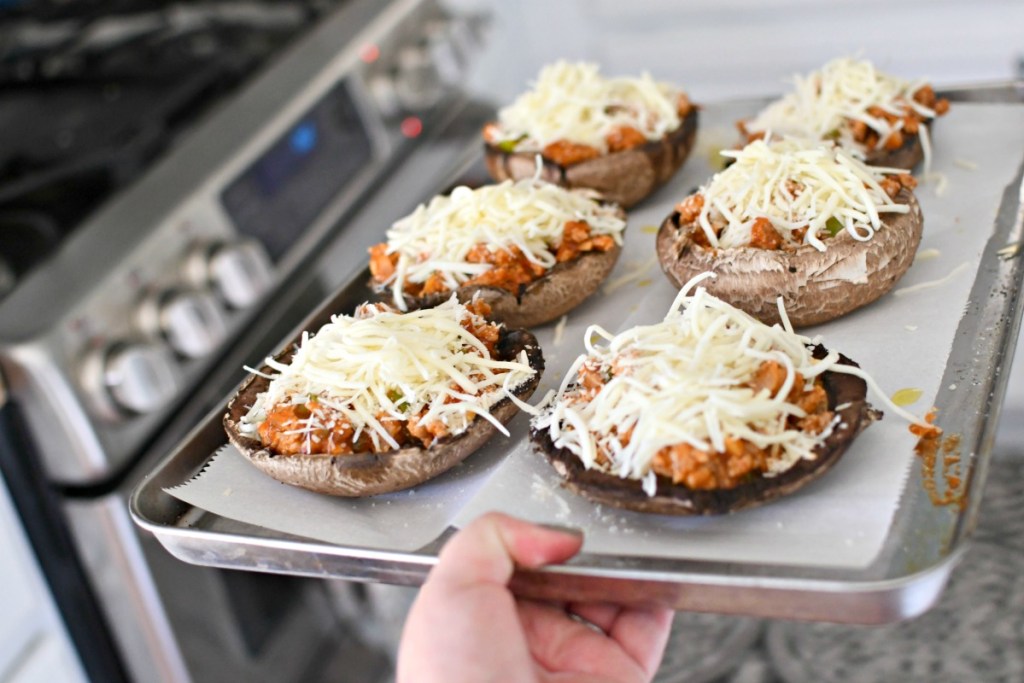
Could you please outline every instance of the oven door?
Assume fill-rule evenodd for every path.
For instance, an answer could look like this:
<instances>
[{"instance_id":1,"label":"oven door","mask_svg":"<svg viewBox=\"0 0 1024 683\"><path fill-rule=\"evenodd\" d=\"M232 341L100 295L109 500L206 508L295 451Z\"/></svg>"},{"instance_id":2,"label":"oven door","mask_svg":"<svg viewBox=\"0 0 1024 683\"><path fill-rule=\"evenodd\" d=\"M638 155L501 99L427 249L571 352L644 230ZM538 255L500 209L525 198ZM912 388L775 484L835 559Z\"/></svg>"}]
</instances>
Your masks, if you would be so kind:
<instances>
[{"instance_id":1,"label":"oven door","mask_svg":"<svg viewBox=\"0 0 1024 683\"><path fill-rule=\"evenodd\" d=\"M186 565L167 554L152 536L139 531L130 521L125 503L128 486L103 497L65 500L65 508L80 551L126 659L133 680L167 683L218 681L249 681L255 683L279 683L283 681L317 681L340 651L351 657L362 657L359 643L347 633L334 612L323 581L250 573L234 572Z\"/></svg>"},{"instance_id":2,"label":"oven door","mask_svg":"<svg viewBox=\"0 0 1024 683\"><path fill-rule=\"evenodd\" d=\"M128 513L127 496L155 463L155 455L145 457L117 486L82 489L59 488L46 481L35 446L24 423L20 406L9 399L0 404L0 473L13 501L18 523L23 528L87 679L105 682L187 683L191 681L249 681L253 683L335 680L341 664L366 666L367 675L391 671L386 656L369 649L342 624L330 587L324 581L205 568L185 564L170 556L151 535L132 524Z\"/></svg>"},{"instance_id":3,"label":"oven door","mask_svg":"<svg viewBox=\"0 0 1024 683\"><path fill-rule=\"evenodd\" d=\"M78 555L62 509L59 494L45 481L34 446L30 440L18 405L7 397L2 377L0 379L0 483L5 483L16 515L12 523L21 525L45 581L86 674L91 680L116 682L128 680L109 625L98 605L97 598Z\"/></svg>"}]
</instances>

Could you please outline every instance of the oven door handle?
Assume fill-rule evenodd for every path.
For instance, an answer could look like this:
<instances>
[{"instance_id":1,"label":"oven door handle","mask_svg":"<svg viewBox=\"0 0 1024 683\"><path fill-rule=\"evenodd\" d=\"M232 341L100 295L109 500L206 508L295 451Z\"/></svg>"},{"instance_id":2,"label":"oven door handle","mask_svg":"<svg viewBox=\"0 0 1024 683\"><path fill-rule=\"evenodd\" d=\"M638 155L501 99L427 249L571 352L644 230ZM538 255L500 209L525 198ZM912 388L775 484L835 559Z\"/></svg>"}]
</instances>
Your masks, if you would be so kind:
<instances>
[{"instance_id":1,"label":"oven door handle","mask_svg":"<svg viewBox=\"0 0 1024 683\"><path fill-rule=\"evenodd\" d=\"M129 680L107 624L80 560L62 510L59 493L46 480L39 454L35 448L18 405L6 391L4 379L0 376L0 486L5 484L54 599L84 670L91 681L107 681L125 683Z\"/></svg>"}]
</instances>

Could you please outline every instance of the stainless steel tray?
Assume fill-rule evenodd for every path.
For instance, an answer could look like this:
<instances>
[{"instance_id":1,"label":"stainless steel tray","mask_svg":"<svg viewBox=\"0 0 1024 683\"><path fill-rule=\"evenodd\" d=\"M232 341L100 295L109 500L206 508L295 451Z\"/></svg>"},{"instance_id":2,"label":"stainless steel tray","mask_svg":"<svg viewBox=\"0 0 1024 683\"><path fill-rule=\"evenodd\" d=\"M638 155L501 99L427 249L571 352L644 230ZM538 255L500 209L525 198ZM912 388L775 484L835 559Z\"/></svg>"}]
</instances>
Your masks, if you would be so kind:
<instances>
[{"instance_id":1,"label":"stainless steel tray","mask_svg":"<svg viewBox=\"0 0 1024 683\"><path fill-rule=\"evenodd\" d=\"M870 624L885 623L917 616L937 600L974 527L1022 311L1021 290L1024 270L1018 250L1024 237L1024 212L1021 194L1024 166L1019 166L1015 177L999 179L1005 186L994 227L969 293L969 302L957 328L948 362L942 369L941 387L956 383L961 390L940 393L936 402L945 432L959 434L965 492L955 505L935 505L926 493L930 477L918 467L913 467L881 552L868 567L853 569L786 565L784 560L771 564L684 560L582 553L566 565L516 574L511 586L525 597L584 600L594 599L665 604L677 609L772 617ZM218 407L136 488L129 505L135 522L155 535L172 554L186 562L217 567L418 586L423 581L452 529L415 551L407 552L333 545L241 523L183 503L163 489L183 484L203 469L213 452L226 442L221 426L222 408ZM320 306L301 327L317 327L333 312L348 311L367 297L367 272L361 272ZM1020 101L1020 83L969 87L947 92L957 101Z\"/></svg>"}]
</instances>

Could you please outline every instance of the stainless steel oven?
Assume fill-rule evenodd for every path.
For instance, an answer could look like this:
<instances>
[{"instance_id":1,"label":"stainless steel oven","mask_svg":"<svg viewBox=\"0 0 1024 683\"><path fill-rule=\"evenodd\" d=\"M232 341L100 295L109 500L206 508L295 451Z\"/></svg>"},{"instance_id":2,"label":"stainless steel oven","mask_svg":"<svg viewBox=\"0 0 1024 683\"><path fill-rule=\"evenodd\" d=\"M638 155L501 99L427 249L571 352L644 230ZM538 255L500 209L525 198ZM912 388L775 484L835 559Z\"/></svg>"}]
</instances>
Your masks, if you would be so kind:
<instances>
[{"instance_id":1,"label":"stainless steel oven","mask_svg":"<svg viewBox=\"0 0 1024 683\"><path fill-rule=\"evenodd\" d=\"M3 387L0 466L86 670L94 680L181 681L316 681L344 653L348 668L364 653L321 581L201 568L178 562L130 523L125 499L143 475L243 378L243 365L256 362L319 301L358 266L389 223L459 175L476 156L477 133L492 112L459 87L481 38L481 18L454 14L432 0L160 3L139 0L100 11L98 3L6 3L0 38L0 121L0 359Z\"/></svg>"}]
</instances>

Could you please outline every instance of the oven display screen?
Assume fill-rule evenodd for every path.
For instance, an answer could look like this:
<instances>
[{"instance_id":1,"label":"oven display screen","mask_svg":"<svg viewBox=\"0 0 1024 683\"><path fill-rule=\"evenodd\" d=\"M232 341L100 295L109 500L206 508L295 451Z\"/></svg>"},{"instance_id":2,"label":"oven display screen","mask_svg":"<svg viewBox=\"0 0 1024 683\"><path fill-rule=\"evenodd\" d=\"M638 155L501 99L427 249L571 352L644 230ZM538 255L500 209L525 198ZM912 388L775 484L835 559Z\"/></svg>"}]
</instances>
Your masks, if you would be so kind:
<instances>
[{"instance_id":1,"label":"oven display screen","mask_svg":"<svg viewBox=\"0 0 1024 683\"><path fill-rule=\"evenodd\" d=\"M371 158L372 146L346 86L343 81L325 96L291 127L254 163L223 191L221 199L225 209L239 231L262 242L273 260L277 261Z\"/></svg>"}]
</instances>

